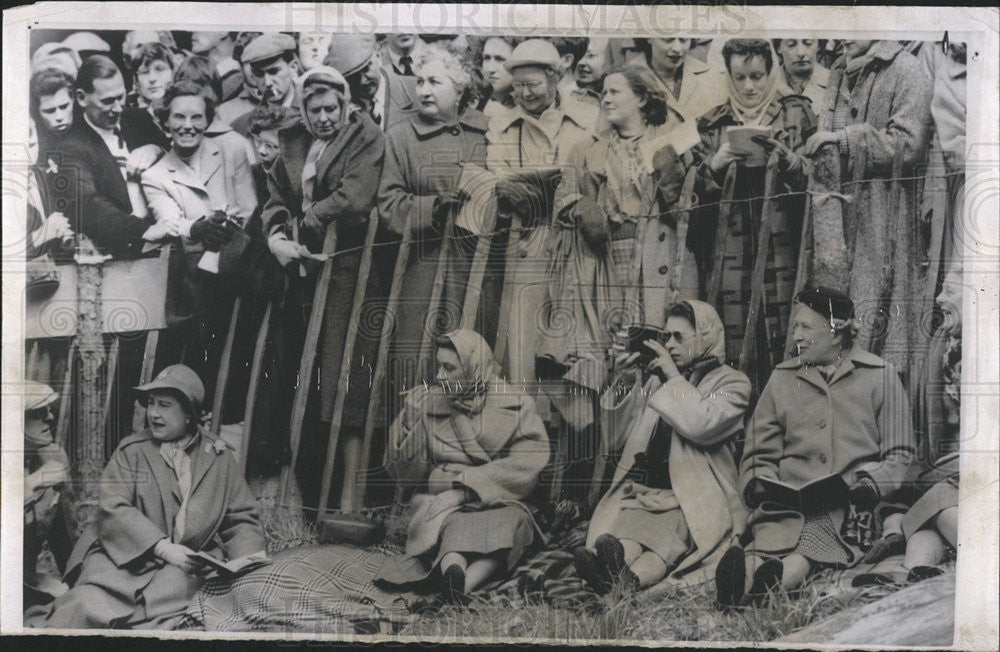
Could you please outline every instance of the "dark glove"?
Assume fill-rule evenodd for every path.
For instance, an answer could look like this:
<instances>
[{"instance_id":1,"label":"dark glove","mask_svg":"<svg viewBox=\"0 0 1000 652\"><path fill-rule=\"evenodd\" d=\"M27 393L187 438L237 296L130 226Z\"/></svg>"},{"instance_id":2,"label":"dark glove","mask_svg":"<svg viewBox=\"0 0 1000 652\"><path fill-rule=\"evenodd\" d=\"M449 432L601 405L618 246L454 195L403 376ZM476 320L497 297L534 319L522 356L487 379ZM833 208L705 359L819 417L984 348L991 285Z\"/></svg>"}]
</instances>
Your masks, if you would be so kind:
<instances>
[{"instance_id":1,"label":"dark glove","mask_svg":"<svg viewBox=\"0 0 1000 652\"><path fill-rule=\"evenodd\" d=\"M570 210L574 222L578 227L585 242L595 254L603 253L610 239L610 229L606 213L591 199L585 196L580 198Z\"/></svg>"},{"instance_id":2,"label":"dark glove","mask_svg":"<svg viewBox=\"0 0 1000 652\"><path fill-rule=\"evenodd\" d=\"M468 199L467 193L462 189L444 191L435 199L432 211L433 227L439 232L443 232L448 216L457 214L461 208Z\"/></svg>"},{"instance_id":3,"label":"dark glove","mask_svg":"<svg viewBox=\"0 0 1000 652\"><path fill-rule=\"evenodd\" d=\"M685 171L682 163L673 145L668 145L655 153L652 162L656 180L659 190L662 205L666 210L671 208L679 201L685 175Z\"/></svg>"},{"instance_id":4,"label":"dark glove","mask_svg":"<svg viewBox=\"0 0 1000 652\"><path fill-rule=\"evenodd\" d=\"M876 485L872 479L866 476L862 478L855 485L850 488L850 502L855 506L858 511L871 511L878 503L880 498L880 494Z\"/></svg>"},{"instance_id":5,"label":"dark glove","mask_svg":"<svg viewBox=\"0 0 1000 652\"><path fill-rule=\"evenodd\" d=\"M301 223L301 230L305 237L301 239L308 244L323 243L325 238L326 230L326 225L320 216L315 212L315 204L311 204L305 211Z\"/></svg>"},{"instance_id":6,"label":"dark glove","mask_svg":"<svg viewBox=\"0 0 1000 652\"><path fill-rule=\"evenodd\" d=\"M196 242L201 242L207 251L219 251L229 240L232 236L233 232L231 228L224 222L203 218L193 223L190 230L190 239Z\"/></svg>"},{"instance_id":7,"label":"dark glove","mask_svg":"<svg viewBox=\"0 0 1000 652\"><path fill-rule=\"evenodd\" d=\"M545 208L545 197L541 188L532 183L500 179L496 185L497 207L500 214L509 216L515 215L521 219L523 226L528 227L533 226Z\"/></svg>"}]
</instances>

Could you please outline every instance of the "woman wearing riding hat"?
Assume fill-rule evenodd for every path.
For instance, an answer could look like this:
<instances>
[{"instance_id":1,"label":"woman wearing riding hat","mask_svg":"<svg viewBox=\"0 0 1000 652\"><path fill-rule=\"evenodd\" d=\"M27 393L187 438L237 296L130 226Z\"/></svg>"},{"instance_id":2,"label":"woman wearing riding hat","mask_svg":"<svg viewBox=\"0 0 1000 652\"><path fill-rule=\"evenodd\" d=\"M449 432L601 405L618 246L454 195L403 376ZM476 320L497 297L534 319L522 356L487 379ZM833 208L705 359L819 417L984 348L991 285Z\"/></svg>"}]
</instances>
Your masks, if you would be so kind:
<instances>
[{"instance_id":1,"label":"woman wearing riding hat","mask_svg":"<svg viewBox=\"0 0 1000 652\"><path fill-rule=\"evenodd\" d=\"M188 367L176 365L165 368L152 382L136 388L147 402L147 429L123 440L103 471L99 507L96 518L77 543L68 562L65 580L74 587L46 607L30 609L25 615L26 626L72 629L100 628L172 629L203 581L203 567L188 557L199 550L221 559L235 559L264 553L265 541L254 500L237 463L224 442L211 436L200 424L204 387L195 373Z\"/></svg>"},{"instance_id":2,"label":"woman wearing riding hat","mask_svg":"<svg viewBox=\"0 0 1000 652\"><path fill-rule=\"evenodd\" d=\"M719 603L725 606L739 605L747 598L758 598L779 584L786 589L798 588L811 572L823 567L850 567L860 561L860 545L843 534L846 514L871 511L878 501L899 489L914 456L915 444L909 401L893 366L855 344L854 304L845 293L821 286L798 294L791 329L798 356L776 366L749 422L739 484L742 497L750 512L748 523L754 539L747 551L731 548L719 563L716 577ZM774 492L773 480L795 489L828 477L833 482L815 500L802 493L794 498Z\"/></svg>"},{"instance_id":3,"label":"woman wearing riding hat","mask_svg":"<svg viewBox=\"0 0 1000 652\"><path fill-rule=\"evenodd\" d=\"M437 569L441 574L445 598L456 599L482 585L491 575L512 569L536 536L537 526L525 502L549 458L549 442L532 400L497 377L490 347L476 331L459 330L440 337L436 351L438 387L418 387L407 394L404 408L389 430L388 472L407 488L418 490L412 501L416 508L408 529L406 556L387 559L375 579L392 584L406 584L424 580Z\"/></svg>"},{"instance_id":4,"label":"woman wearing riding hat","mask_svg":"<svg viewBox=\"0 0 1000 652\"><path fill-rule=\"evenodd\" d=\"M751 389L747 376L723 364L725 347L722 323L714 309L707 303L692 300L679 303L668 309L665 329L669 336L664 346L652 339L645 344L658 356L650 364L641 390L636 387L631 409L617 420L625 429L625 443L611 490L599 501L588 529L586 545L573 552L578 572L596 592L605 593L615 581L633 589L648 586L666 577L700 577L712 567L734 534L743 530L746 513L739 499L733 441L742 429Z\"/></svg>"}]
</instances>

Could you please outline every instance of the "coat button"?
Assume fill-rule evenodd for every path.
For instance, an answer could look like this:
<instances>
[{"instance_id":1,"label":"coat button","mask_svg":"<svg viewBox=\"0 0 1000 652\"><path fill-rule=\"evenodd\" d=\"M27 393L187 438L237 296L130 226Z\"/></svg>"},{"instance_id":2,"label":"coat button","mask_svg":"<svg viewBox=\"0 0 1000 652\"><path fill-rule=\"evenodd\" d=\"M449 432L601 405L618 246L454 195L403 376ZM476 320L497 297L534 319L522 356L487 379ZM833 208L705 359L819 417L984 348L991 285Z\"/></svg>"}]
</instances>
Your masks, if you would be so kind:
<instances>
[{"instance_id":1,"label":"coat button","mask_svg":"<svg viewBox=\"0 0 1000 652\"><path fill-rule=\"evenodd\" d=\"M824 454L820 454L819 457L820 462L824 464L827 462L827 456Z\"/></svg>"},{"instance_id":2,"label":"coat button","mask_svg":"<svg viewBox=\"0 0 1000 652\"><path fill-rule=\"evenodd\" d=\"M666 237L666 233L665 232L661 232L658 237L659 241L662 242L664 241Z\"/></svg>"},{"instance_id":3,"label":"coat button","mask_svg":"<svg viewBox=\"0 0 1000 652\"><path fill-rule=\"evenodd\" d=\"M824 419L820 419L816 424L818 428L822 429L826 427L827 423Z\"/></svg>"},{"instance_id":4,"label":"coat button","mask_svg":"<svg viewBox=\"0 0 1000 652\"><path fill-rule=\"evenodd\" d=\"M663 275L667 274L668 270L668 269L667 265L662 265L658 268L659 274Z\"/></svg>"},{"instance_id":5,"label":"coat button","mask_svg":"<svg viewBox=\"0 0 1000 652\"><path fill-rule=\"evenodd\" d=\"M528 252L525 250L521 250L520 252L519 250L519 255L521 258L525 258L528 256Z\"/></svg>"},{"instance_id":6,"label":"coat button","mask_svg":"<svg viewBox=\"0 0 1000 652\"><path fill-rule=\"evenodd\" d=\"M855 107L851 107L850 112L851 116L856 118L858 115L858 109Z\"/></svg>"}]
</instances>

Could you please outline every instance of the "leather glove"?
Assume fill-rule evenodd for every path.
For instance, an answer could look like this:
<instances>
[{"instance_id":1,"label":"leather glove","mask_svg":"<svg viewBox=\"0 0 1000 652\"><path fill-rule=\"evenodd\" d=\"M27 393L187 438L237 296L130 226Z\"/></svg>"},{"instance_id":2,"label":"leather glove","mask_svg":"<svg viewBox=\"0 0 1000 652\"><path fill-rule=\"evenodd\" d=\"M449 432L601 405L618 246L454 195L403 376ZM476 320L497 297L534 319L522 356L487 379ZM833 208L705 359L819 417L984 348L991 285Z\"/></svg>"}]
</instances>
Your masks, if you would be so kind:
<instances>
[{"instance_id":1,"label":"leather glove","mask_svg":"<svg viewBox=\"0 0 1000 652\"><path fill-rule=\"evenodd\" d=\"M207 251L219 251L232 236L232 229L223 222L203 218L193 223L190 230L190 239L196 242L202 242Z\"/></svg>"},{"instance_id":2,"label":"leather glove","mask_svg":"<svg viewBox=\"0 0 1000 652\"><path fill-rule=\"evenodd\" d=\"M855 484L850 489L850 502L860 511L871 511L878 503L880 498L880 494L875 482L868 477L863 477Z\"/></svg>"},{"instance_id":3,"label":"leather glove","mask_svg":"<svg viewBox=\"0 0 1000 652\"><path fill-rule=\"evenodd\" d=\"M433 226L436 231L443 232L448 216L457 214L461 208L468 199L468 194L462 189L444 191L435 199L432 214Z\"/></svg>"},{"instance_id":4,"label":"leather glove","mask_svg":"<svg viewBox=\"0 0 1000 652\"><path fill-rule=\"evenodd\" d=\"M678 202L684 181L685 171L679 156L671 144L655 152L652 162L663 208L670 209ZM675 221L674 217L670 216L671 221Z\"/></svg>"},{"instance_id":5,"label":"leather glove","mask_svg":"<svg viewBox=\"0 0 1000 652\"><path fill-rule=\"evenodd\" d=\"M502 214L519 216L523 226L529 227L534 225L545 208L545 199L542 189L535 184L506 179L502 179L497 182L496 189L498 212Z\"/></svg>"},{"instance_id":6,"label":"leather glove","mask_svg":"<svg viewBox=\"0 0 1000 652\"><path fill-rule=\"evenodd\" d=\"M584 196L580 198L570 210L575 223L579 229L583 239L595 254L603 253L610 239L610 229L607 217L603 210L589 197Z\"/></svg>"}]
</instances>

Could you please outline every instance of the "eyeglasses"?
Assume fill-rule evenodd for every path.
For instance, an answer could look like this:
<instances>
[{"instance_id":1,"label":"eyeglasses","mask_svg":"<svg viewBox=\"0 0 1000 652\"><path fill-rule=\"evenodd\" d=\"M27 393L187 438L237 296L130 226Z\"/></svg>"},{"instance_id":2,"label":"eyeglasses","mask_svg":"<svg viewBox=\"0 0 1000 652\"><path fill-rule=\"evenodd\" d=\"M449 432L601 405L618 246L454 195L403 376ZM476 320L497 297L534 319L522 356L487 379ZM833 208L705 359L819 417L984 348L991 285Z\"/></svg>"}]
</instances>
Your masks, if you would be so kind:
<instances>
[{"instance_id":1,"label":"eyeglasses","mask_svg":"<svg viewBox=\"0 0 1000 652\"><path fill-rule=\"evenodd\" d=\"M544 82L540 81L533 81L529 82L512 82L511 86L515 91L519 91L529 90L533 92L541 88Z\"/></svg>"}]
</instances>

